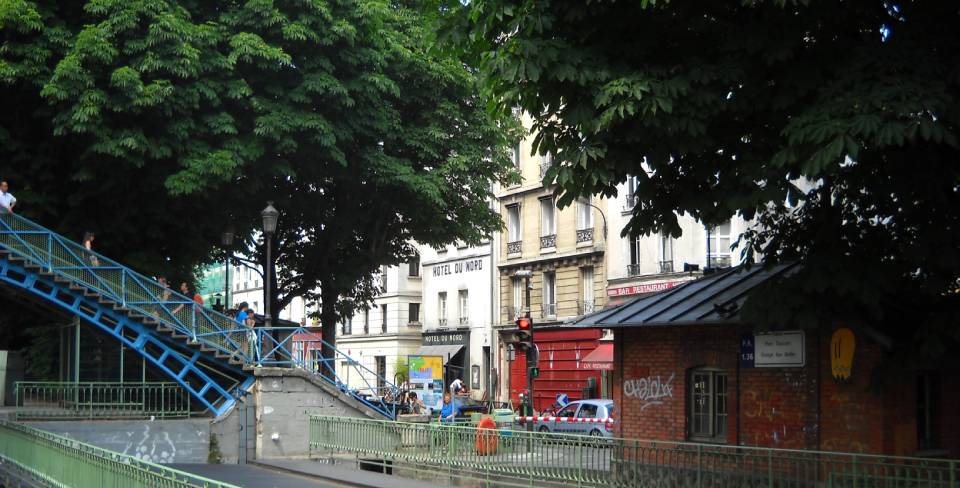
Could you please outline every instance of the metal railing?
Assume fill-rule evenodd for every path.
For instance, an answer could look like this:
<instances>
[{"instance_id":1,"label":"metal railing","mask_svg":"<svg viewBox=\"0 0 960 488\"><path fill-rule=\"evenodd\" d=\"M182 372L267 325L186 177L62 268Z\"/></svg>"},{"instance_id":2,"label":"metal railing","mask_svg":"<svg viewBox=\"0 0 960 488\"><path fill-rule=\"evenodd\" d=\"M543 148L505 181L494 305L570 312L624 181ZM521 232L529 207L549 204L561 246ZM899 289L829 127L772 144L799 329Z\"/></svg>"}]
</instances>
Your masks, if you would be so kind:
<instances>
[{"instance_id":1,"label":"metal railing","mask_svg":"<svg viewBox=\"0 0 960 488\"><path fill-rule=\"evenodd\" d=\"M549 234L551 235L540 236L540 249L555 248L556 246L556 234Z\"/></svg>"},{"instance_id":2,"label":"metal railing","mask_svg":"<svg viewBox=\"0 0 960 488\"><path fill-rule=\"evenodd\" d=\"M578 315L582 315L592 313L595 311L595 302L592 300L579 300L578 303Z\"/></svg>"},{"instance_id":3,"label":"metal railing","mask_svg":"<svg viewBox=\"0 0 960 488\"><path fill-rule=\"evenodd\" d=\"M381 462L386 466L453 478L483 480L499 486L640 486L733 488L738 487L914 487L957 488L960 484L960 460L952 460L718 445L678 442L631 440L514 430L484 431L469 426L404 423L313 415L310 420L309 444L312 454L363 456L365 463Z\"/></svg>"},{"instance_id":4,"label":"metal railing","mask_svg":"<svg viewBox=\"0 0 960 488\"><path fill-rule=\"evenodd\" d=\"M640 265L641 264L637 263L635 264L631 264L627 265L627 276L636 276L640 275Z\"/></svg>"},{"instance_id":5,"label":"metal railing","mask_svg":"<svg viewBox=\"0 0 960 488\"><path fill-rule=\"evenodd\" d=\"M259 327L252 329L245 327L241 329L246 337L241 341L254 359L257 366L272 367L293 367L316 373L323 379L367 406L389 418L396 418L400 388L394 384L381 377L374 371L322 340L311 339L311 342L317 342L333 351L334 356L329 359L292 354L294 341L303 334L315 334L315 329L311 330L303 327Z\"/></svg>"},{"instance_id":6,"label":"metal railing","mask_svg":"<svg viewBox=\"0 0 960 488\"><path fill-rule=\"evenodd\" d=\"M674 262L671 260L666 260L664 261L660 261L659 265L660 269L660 273L674 273Z\"/></svg>"},{"instance_id":7,"label":"metal railing","mask_svg":"<svg viewBox=\"0 0 960 488\"><path fill-rule=\"evenodd\" d=\"M164 382L145 382L123 383L92 382L15 382L16 420L126 419L131 418L178 418L189 417L191 413L190 394L176 383Z\"/></svg>"},{"instance_id":8,"label":"metal railing","mask_svg":"<svg viewBox=\"0 0 960 488\"><path fill-rule=\"evenodd\" d=\"M557 314L557 303L545 303L541 305L541 312L543 317L555 317Z\"/></svg>"},{"instance_id":9,"label":"metal railing","mask_svg":"<svg viewBox=\"0 0 960 488\"><path fill-rule=\"evenodd\" d=\"M20 424L0 420L0 457L6 463L11 463L21 470L54 486L110 487L161 487L166 488L185 487L236 488L235 485L219 482L139 459L133 456L117 453L42 431Z\"/></svg>"},{"instance_id":10,"label":"metal railing","mask_svg":"<svg viewBox=\"0 0 960 488\"><path fill-rule=\"evenodd\" d=\"M708 258L708 263L710 268L729 268L731 265L731 257L728 255L709 255Z\"/></svg>"},{"instance_id":11,"label":"metal railing","mask_svg":"<svg viewBox=\"0 0 960 488\"><path fill-rule=\"evenodd\" d=\"M236 359L247 366L258 366L264 364L262 358L251 344L256 343L277 352L277 356L290 358L294 356L288 348L289 342L270 339L259 328L253 333L224 314L196 304L192 298L176 292L158 282L86 248L16 214L0 213L0 248L33 267L41 269L74 286L84 287L85 293L92 293L135 314L146 324L156 324L159 329L181 334L190 341L207 346L222 358ZM387 416L396 410L379 406L374 402L370 406ZM271 365L302 366L295 360L270 362ZM330 361L349 357L332 347L336 356ZM338 384L335 374L327 380ZM357 396L358 401L368 402L363 397ZM299 327L292 330L308 331Z\"/></svg>"},{"instance_id":12,"label":"metal railing","mask_svg":"<svg viewBox=\"0 0 960 488\"><path fill-rule=\"evenodd\" d=\"M522 241L507 242L507 251L508 255L519 254L522 252Z\"/></svg>"},{"instance_id":13,"label":"metal railing","mask_svg":"<svg viewBox=\"0 0 960 488\"><path fill-rule=\"evenodd\" d=\"M578 229L576 232L576 243L578 244L590 242L593 242L594 238L594 228L586 228L584 229Z\"/></svg>"}]
</instances>

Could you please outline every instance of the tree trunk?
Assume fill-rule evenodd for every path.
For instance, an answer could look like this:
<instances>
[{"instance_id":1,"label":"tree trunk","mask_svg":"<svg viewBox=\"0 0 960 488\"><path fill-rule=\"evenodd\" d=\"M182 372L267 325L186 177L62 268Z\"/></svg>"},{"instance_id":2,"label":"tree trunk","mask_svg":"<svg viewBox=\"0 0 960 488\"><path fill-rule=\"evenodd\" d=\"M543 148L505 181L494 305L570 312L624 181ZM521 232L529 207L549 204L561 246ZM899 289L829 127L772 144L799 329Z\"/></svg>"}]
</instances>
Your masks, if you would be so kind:
<instances>
[{"instance_id":1,"label":"tree trunk","mask_svg":"<svg viewBox=\"0 0 960 488\"><path fill-rule=\"evenodd\" d=\"M336 305L339 294L330 283L321 281L321 297L320 312L321 332L323 341L321 349L321 354L323 361L319 368L322 375L332 380L336 379L335 366L336 355L334 349L336 346L336 328L337 318Z\"/></svg>"}]
</instances>

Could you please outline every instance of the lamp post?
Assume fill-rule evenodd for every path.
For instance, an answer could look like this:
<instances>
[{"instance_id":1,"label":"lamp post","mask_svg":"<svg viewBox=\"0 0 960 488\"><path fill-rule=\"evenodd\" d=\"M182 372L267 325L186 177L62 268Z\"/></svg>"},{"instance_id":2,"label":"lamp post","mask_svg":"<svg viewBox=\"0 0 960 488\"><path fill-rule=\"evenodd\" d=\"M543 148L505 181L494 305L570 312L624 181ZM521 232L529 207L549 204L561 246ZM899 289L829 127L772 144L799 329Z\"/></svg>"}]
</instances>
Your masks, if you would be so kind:
<instances>
[{"instance_id":1,"label":"lamp post","mask_svg":"<svg viewBox=\"0 0 960 488\"><path fill-rule=\"evenodd\" d=\"M221 243L225 250L226 255L225 262L225 276L224 285L223 312L225 313L230 308L229 295L229 285L230 263L230 250L233 244L234 237L234 233L232 229L229 229L221 235Z\"/></svg>"},{"instance_id":2,"label":"lamp post","mask_svg":"<svg viewBox=\"0 0 960 488\"><path fill-rule=\"evenodd\" d=\"M272 280L272 237L276 230L279 213L273 206L273 201L268 201L267 207L260 213L263 220L263 231L265 236L266 248L265 283L265 295L264 299L265 307L265 327L272 327L272 314L271 316L272 294L271 286Z\"/></svg>"}]
</instances>

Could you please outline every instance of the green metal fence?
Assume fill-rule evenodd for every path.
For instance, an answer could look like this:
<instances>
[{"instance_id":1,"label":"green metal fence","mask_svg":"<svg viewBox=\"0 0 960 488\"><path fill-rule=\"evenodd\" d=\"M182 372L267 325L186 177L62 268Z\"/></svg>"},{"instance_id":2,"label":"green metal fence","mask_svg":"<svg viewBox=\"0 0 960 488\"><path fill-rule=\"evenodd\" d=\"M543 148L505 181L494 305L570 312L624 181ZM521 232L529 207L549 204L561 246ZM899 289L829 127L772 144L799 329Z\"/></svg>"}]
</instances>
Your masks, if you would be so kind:
<instances>
[{"instance_id":1,"label":"green metal fence","mask_svg":"<svg viewBox=\"0 0 960 488\"><path fill-rule=\"evenodd\" d=\"M427 475L466 479L499 486L559 486L704 487L853 487L904 488L911 487L960 488L960 460L931 459L798 450L758 448L677 442L656 442L510 430L479 431L474 427L408 423L320 416L310 418L310 447L315 455L349 455L360 461Z\"/></svg>"},{"instance_id":2,"label":"green metal fence","mask_svg":"<svg viewBox=\"0 0 960 488\"><path fill-rule=\"evenodd\" d=\"M0 421L0 457L6 463L11 463L19 469L56 486L67 487L104 487L127 488L152 487L211 487L234 488L234 485L218 482L141 460L134 457L113 452L12 422Z\"/></svg>"},{"instance_id":3,"label":"green metal fence","mask_svg":"<svg viewBox=\"0 0 960 488\"><path fill-rule=\"evenodd\" d=\"M16 420L122 419L137 418L181 418L191 416L190 394L176 383L163 382L108 383L102 382L15 382L16 409Z\"/></svg>"}]
</instances>

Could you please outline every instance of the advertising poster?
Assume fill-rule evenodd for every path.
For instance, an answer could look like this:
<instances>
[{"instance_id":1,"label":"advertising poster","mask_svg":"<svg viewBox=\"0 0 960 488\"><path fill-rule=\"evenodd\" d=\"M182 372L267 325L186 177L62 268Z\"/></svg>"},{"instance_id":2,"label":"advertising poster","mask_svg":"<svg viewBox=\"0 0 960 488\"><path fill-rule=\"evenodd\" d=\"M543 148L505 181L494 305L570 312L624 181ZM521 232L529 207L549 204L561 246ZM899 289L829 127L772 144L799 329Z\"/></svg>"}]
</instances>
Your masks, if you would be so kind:
<instances>
[{"instance_id":1,"label":"advertising poster","mask_svg":"<svg viewBox=\"0 0 960 488\"><path fill-rule=\"evenodd\" d=\"M414 384L431 383L436 380L443 381L443 358L440 356L408 356L408 360L410 376L410 382Z\"/></svg>"}]
</instances>

